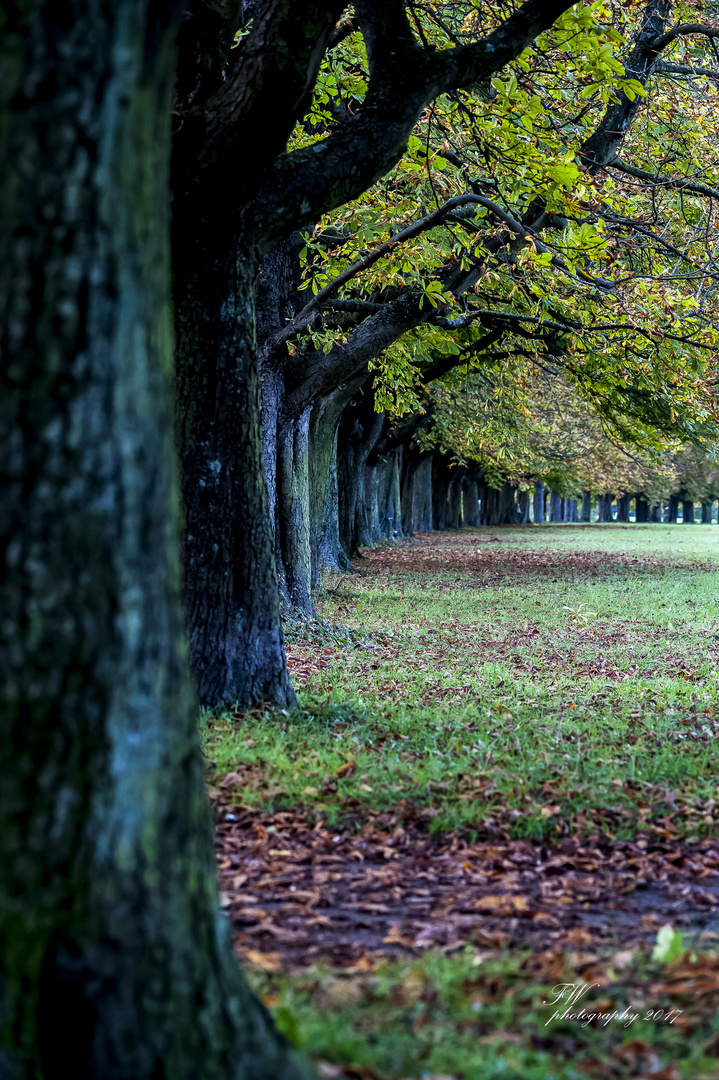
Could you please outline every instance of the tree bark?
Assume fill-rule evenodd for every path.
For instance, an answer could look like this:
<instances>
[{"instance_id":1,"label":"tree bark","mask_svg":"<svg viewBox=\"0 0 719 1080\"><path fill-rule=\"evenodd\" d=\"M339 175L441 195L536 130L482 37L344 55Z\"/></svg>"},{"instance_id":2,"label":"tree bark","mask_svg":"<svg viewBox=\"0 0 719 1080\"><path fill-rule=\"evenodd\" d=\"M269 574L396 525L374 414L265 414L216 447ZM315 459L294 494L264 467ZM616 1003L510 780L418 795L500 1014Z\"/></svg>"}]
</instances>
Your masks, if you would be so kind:
<instances>
[{"instance_id":1,"label":"tree bark","mask_svg":"<svg viewBox=\"0 0 719 1080\"><path fill-rule=\"evenodd\" d=\"M346 404L345 390L339 389L320 399L313 407L310 426L310 500L312 587L316 584L319 571L326 569L338 571L352 571L353 567L340 541L339 528L339 502L337 464L337 436L340 419Z\"/></svg>"},{"instance_id":2,"label":"tree bark","mask_svg":"<svg viewBox=\"0 0 719 1080\"><path fill-rule=\"evenodd\" d=\"M679 497L676 495L670 495L665 517L665 523L677 523L679 503Z\"/></svg>"},{"instance_id":3,"label":"tree bark","mask_svg":"<svg viewBox=\"0 0 719 1080\"><path fill-rule=\"evenodd\" d=\"M550 522L561 522L562 518L562 514L561 499L559 495L553 491L550 491Z\"/></svg>"},{"instance_id":4,"label":"tree bark","mask_svg":"<svg viewBox=\"0 0 719 1080\"><path fill-rule=\"evenodd\" d=\"M591 522L592 499L592 495L590 491L584 491L582 494L582 500L581 521L585 523Z\"/></svg>"},{"instance_id":5,"label":"tree bark","mask_svg":"<svg viewBox=\"0 0 719 1080\"><path fill-rule=\"evenodd\" d=\"M617 501L617 521L625 523L629 522L630 504L631 499L630 495L625 493Z\"/></svg>"},{"instance_id":6,"label":"tree bark","mask_svg":"<svg viewBox=\"0 0 719 1080\"><path fill-rule=\"evenodd\" d=\"M217 255L221 241L199 225L181 206L175 210L173 254L177 335L177 435L185 519L184 556L184 598L190 650L200 702L211 706L229 703L247 706L267 701L283 707L295 701L285 663L273 535L267 487L263 470L259 382L254 321L254 286L259 258L247 242L240 251L233 238L222 243L223 257Z\"/></svg>"},{"instance_id":7,"label":"tree bark","mask_svg":"<svg viewBox=\"0 0 719 1080\"><path fill-rule=\"evenodd\" d=\"M692 500L683 500L682 505L683 519L683 523L688 524L694 524L694 505Z\"/></svg>"},{"instance_id":8,"label":"tree bark","mask_svg":"<svg viewBox=\"0 0 719 1080\"><path fill-rule=\"evenodd\" d=\"M178 496L172 429L169 252L169 117L178 6L119 0L109 9L97 0L50 2L5 3L0 55L4 89L0 103L0 316L2 356L0 451L2 478L0 624L0 955L0 1075L25 1080L102 1077L120 1080L267 1080L304 1074L241 977L219 909L207 802L186 655L179 591Z\"/></svg>"},{"instance_id":9,"label":"tree bark","mask_svg":"<svg viewBox=\"0 0 719 1080\"><path fill-rule=\"evenodd\" d=\"M372 395L366 395L357 399L342 415L338 435L338 458L339 528L340 540L349 558L359 555L360 546L368 540L368 534L371 530L366 499L365 480L365 467L370 454L381 436L384 423L384 414L374 412Z\"/></svg>"}]
</instances>

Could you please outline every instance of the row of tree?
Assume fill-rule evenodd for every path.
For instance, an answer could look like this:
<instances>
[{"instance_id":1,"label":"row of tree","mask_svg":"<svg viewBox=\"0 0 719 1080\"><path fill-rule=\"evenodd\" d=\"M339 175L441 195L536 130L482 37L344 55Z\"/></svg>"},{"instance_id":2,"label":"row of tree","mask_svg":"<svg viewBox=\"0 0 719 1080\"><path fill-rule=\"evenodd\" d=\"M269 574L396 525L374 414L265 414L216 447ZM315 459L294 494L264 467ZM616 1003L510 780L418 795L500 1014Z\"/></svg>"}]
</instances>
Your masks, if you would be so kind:
<instances>
[{"instance_id":1,"label":"row of tree","mask_svg":"<svg viewBox=\"0 0 719 1080\"><path fill-rule=\"evenodd\" d=\"M691 3L611 3L358 0L350 11L334 0L9 0L0 11L0 237L2 546L0 784L0 1074L11 1077L276 1078L301 1076L305 1068L275 1031L234 964L218 905L187 644L199 699L207 704L294 701L283 652L280 607L311 612L312 579L390 521L456 512L456 471L448 454L422 449L423 416L440 414L424 387L480 387L491 423L512 431L511 398L541 376L569 383L607 425L646 449L656 445L657 429L684 439L712 432L715 268L712 226L713 21L697 24Z\"/></svg>"}]
</instances>

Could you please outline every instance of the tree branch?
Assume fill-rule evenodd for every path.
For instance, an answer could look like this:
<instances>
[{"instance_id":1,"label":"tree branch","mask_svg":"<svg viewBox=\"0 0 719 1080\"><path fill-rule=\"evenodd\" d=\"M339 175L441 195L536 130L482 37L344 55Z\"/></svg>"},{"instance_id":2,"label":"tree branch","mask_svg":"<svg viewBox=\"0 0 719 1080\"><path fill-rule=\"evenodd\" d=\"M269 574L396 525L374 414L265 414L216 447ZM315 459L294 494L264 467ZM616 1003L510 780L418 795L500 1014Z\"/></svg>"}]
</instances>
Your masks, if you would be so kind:
<instances>
[{"instance_id":1,"label":"tree branch","mask_svg":"<svg viewBox=\"0 0 719 1080\"><path fill-rule=\"evenodd\" d=\"M389 240L350 265L323 288L300 310L286 329L276 337L276 345L307 328L314 315L327 300L342 286L391 252L396 247L441 223L447 214L461 206L478 202L478 197L470 193L450 199L433 212L407 226Z\"/></svg>"},{"instance_id":2,"label":"tree branch","mask_svg":"<svg viewBox=\"0 0 719 1080\"><path fill-rule=\"evenodd\" d=\"M719 28L697 23L683 23L675 27L656 37L651 43L651 48L657 53L663 50L679 37L694 35L702 35L712 38L719 38Z\"/></svg>"},{"instance_id":3,"label":"tree branch","mask_svg":"<svg viewBox=\"0 0 719 1080\"><path fill-rule=\"evenodd\" d=\"M654 70L656 74L674 74L692 76L698 76L719 79L719 70L676 64L660 61L655 66Z\"/></svg>"},{"instance_id":4,"label":"tree branch","mask_svg":"<svg viewBox=\"0 0 719 1080\"><path fill-rule=\"evenodd\" d=\"M676 188L693 193L719 199L719 190L688 180L666 178L658 176L647 171L630 165L615 156L611 161L607 162L606 167L616 169L627 174L646 181L657 187Z\"/></svg>"},{"instance_id":5,"label":"tree branch","mask_svg":"<svg viewBox=\"0 0 719 1080\"><path fill-rule=\"evenodd\" d=\"M486 79L517 56L571 4L571 0L529 0L482 41L475 44L438 51L425 49L402 34L394 41L381 40L378 29L399 18L399 4L368 0L357 7L363 33L372 40L374 52L367 96L357 114L322 141L279 158L263 178L262 189L242 214L242 223L247 233L261 237L265 249L292 230L357 197L396 164L406 149L408 139L426 104L439 94ZM224 166L231 171L237 168L236 162L227 160Z\"/></svg>"},{"instance_id":6,"label":"tree branch","mask_svg":"<svg viewBox=\"0 0 719 1080\"><path fill-rule=\"evenodd\" d=\"M616 102L608 106L600 123L578 152L578 156L592 175L596 174L616 153L623 140L641 102L638 94L632 101L623 91ZM636 36L634 46L625 66L625 77L635 79L645 88L657 62L658 51L656 44L664 30L671 10L671 0L648 0L640 28Z\"/></svg>"}]
</instances>

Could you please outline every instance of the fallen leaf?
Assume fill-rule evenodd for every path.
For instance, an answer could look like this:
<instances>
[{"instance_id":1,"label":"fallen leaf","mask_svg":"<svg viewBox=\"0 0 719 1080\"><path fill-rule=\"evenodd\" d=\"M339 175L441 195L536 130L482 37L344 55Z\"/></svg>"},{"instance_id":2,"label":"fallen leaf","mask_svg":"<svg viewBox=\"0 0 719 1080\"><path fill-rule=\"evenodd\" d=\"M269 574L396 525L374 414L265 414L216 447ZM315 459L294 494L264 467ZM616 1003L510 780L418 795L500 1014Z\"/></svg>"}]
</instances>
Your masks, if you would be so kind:
<instances>
[{"instance_id":1,"label":"fallen leaf","mask_svg":"<svg viewBox=\"0 0 719 1080\"><path fill-rule=\"evenodd\" d=\"M247 963L253 966L258 967L269 973L273 973L281 971L283 966L283 958L282 953L278 952L263 953L259 951L250 949L242 949L241 952L242 959Z\"/></svg>"}]
</instances>

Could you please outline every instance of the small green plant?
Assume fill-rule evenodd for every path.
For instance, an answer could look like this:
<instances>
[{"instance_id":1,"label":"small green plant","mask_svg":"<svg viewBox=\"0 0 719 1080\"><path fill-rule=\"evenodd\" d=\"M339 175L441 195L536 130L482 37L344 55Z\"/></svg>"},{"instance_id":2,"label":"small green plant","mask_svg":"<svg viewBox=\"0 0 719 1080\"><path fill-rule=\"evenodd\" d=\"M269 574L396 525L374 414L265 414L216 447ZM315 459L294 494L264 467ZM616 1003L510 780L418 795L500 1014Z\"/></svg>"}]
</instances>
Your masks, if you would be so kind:
<instances>
[{"instance_id":1,"label":"small green plant","mask_svg":"<svg viewBox=\"0 0 719 1080\"><path fill-rule=\"evenodd\" d=\"M592 610L583 610L588 608L588 603L580 603L577 609L564 605L562 609L570 614L566 617L575 623L585 627L589 625L590 620L597 617L597 612Z\"/></svg>"},{"instance_id":2,"label":"small green plant","mask_svg":"<svg viewBox=\"0 0 719 1080\"><path fill-rule=\"evenodd\" d=\"M685 950L681 932L673 928L671 924L666 924L658 931L656 942L652 954L652 960L661 963L669 963L682 955Z\"/></svg>"}]
</instances>

